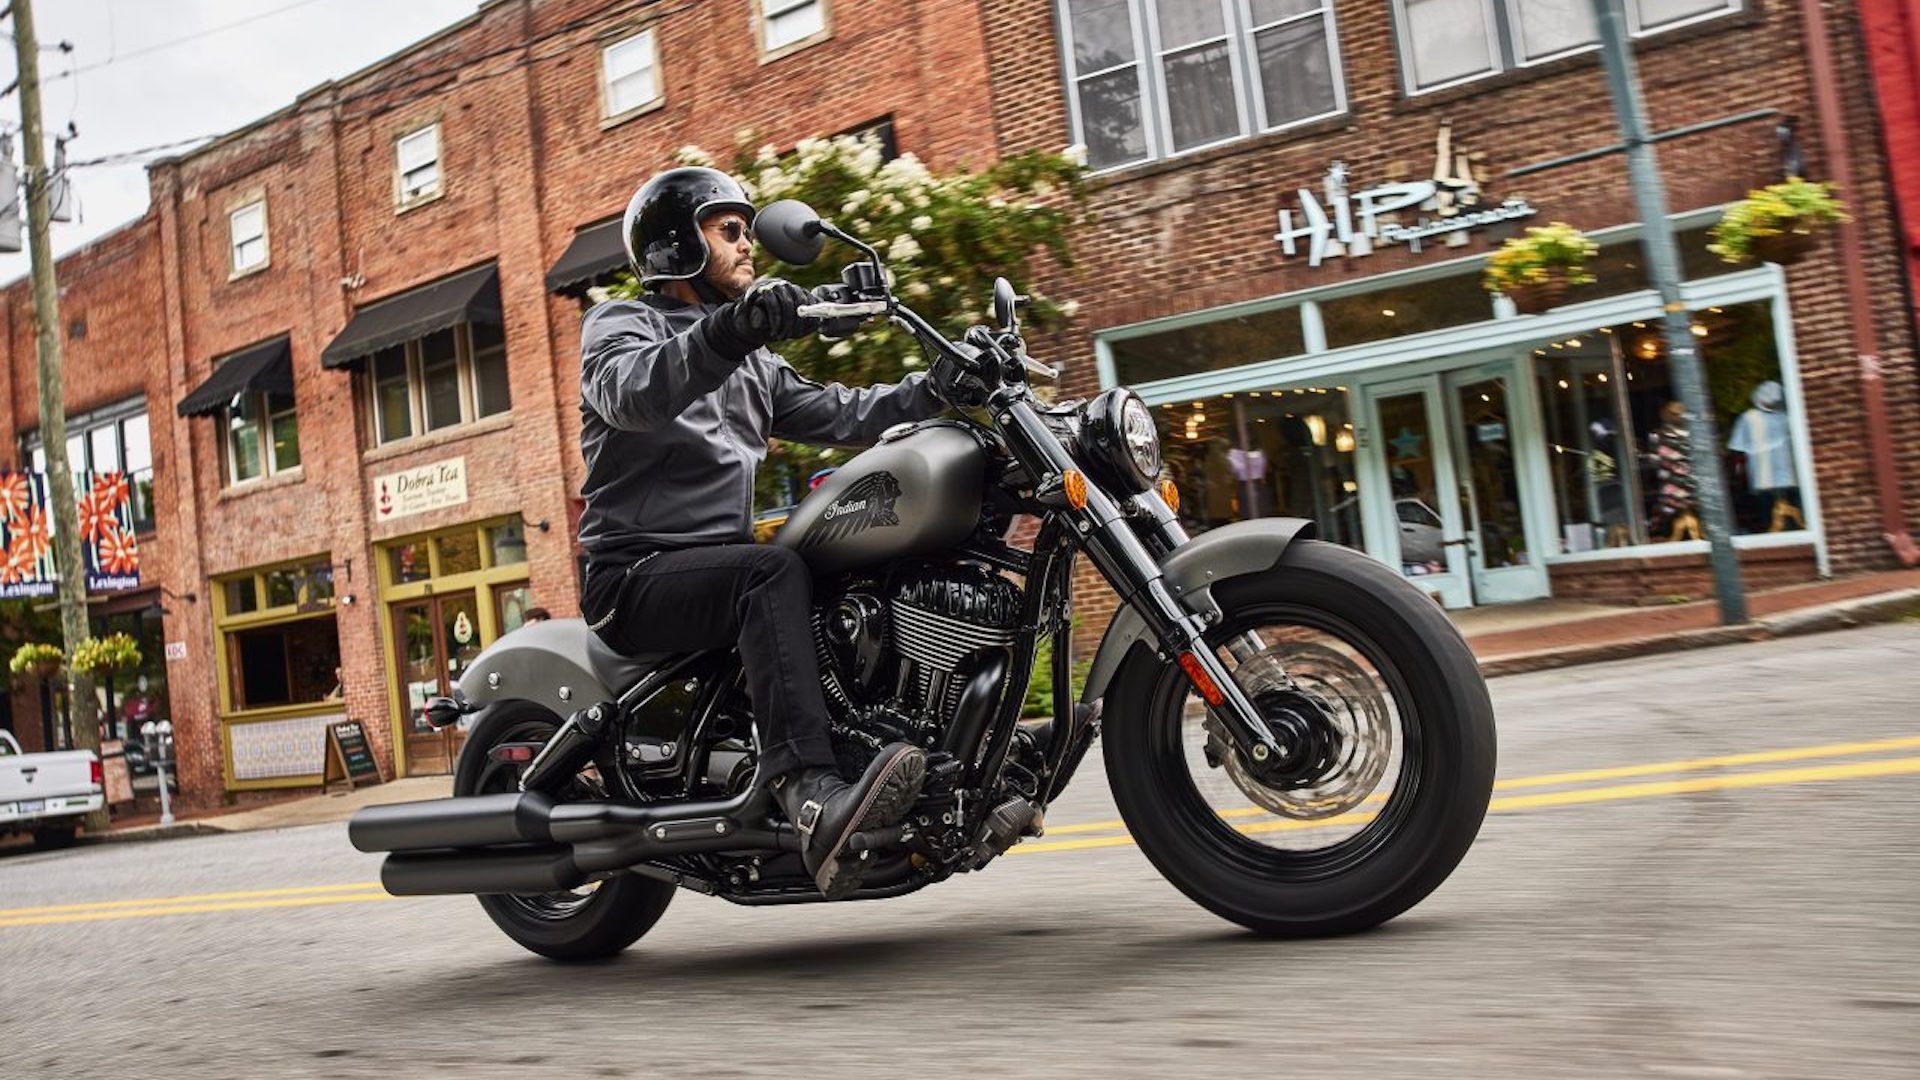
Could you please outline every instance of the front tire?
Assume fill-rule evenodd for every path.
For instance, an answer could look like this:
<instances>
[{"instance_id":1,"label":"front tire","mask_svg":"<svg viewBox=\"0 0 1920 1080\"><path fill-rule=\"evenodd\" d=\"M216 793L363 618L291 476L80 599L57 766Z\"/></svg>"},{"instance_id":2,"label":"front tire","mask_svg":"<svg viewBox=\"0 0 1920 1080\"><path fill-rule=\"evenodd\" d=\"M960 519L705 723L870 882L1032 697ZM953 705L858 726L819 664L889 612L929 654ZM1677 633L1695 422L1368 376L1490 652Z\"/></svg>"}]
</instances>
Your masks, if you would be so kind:
<instances>
[{"instance_id":1,"label":"front tire","mask_svg":"<svg viewBox=\"0 0 1920 1080\"><path fill-rule=\"evenodd\" d=\"M1355 696L1362 672L1378 688L1354 725L1329 724L1316 767L1336 768L1342 752L1391 727L1395 742L1377 767L1355 770L1358 782L1343 789L1332 774L1323 787L1270 787L1248 779L1244 763L1215 736L1207 736L1206 762L1196 765L1195 733L1207 723L1189 704L1189 686L1177 666L1160 662L1149 648L1136 647L1106 694L1105 760L1119 811L1143 852L1170 882L1207 910L1262 934L1296 938L1367 930L1400 914L1424 898L1450 874L1473 842L1489 804L1496 764L1492 706L1477 664L1457 629L1436 604L1391 569L1357 552L1325 542L1294 542L1273 571L1225 580L1212 590L1226 617L1208 638L1217 647L1255 633L1293 684L1275 696L1293 702ZM1338 668L1316 689L1298 673ZM1254 807L1214 805L1222 788ZM1313 845L1346 827L1344 838ZM1271 847L1278 838L1308 846ZM1245 665L1236 676L1245 685L1252 676ZM1322 804L1311 796L1333 792Z\"/></svg>"},{"instance_id":2,"label":"front tire","mask_svg":"<svg viewBox=\"0 0 1920 1080\"><path fill-rule=\"evenodd\" d=\"M499 928L520 945L537 954L560 961L590 961L613 957L644 935L661 917L677 889L671 884L624 873L581 890L564 893L517 895L479 895L478 902ZM560 725L551 712L530 703L514 702L491 708L469 733L456 769L453 795L464 796L517 790L521 766L490 760L490 751L499 744L521 742L546 743ZM604 796L590 774L583 774L564 798L571 801Z\"/></svg>"}]
</instances>

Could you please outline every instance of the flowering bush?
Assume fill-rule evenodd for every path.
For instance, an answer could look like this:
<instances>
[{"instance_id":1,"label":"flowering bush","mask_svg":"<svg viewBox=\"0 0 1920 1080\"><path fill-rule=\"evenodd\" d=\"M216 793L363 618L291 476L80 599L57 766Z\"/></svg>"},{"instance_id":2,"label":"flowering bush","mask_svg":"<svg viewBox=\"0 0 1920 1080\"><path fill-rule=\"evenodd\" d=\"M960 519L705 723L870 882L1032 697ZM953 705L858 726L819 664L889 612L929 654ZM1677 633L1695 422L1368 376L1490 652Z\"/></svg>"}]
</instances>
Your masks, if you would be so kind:
<instances>
[{"instance_id":1,"label":"flowering bush","mask_svg":"<svg viewBox=\"0 0 1920 1080\"><path fill-rule=\"evenodd\" d=\"M1031 152L1007 158L982 171L936 174L910 153L886 161L877 138L846 135L801 140L791 154L781 155L771 146L737 148L729 171L742 181L758 206L789 198L803 200L825 218L875 247L895 277L898 296L954 337L967 325L988 319L993 278L1004 275L1032 299L1023 316L1029 325L1047 327L1073 315L1077 304L1057 302L1034 287L1031 260L1043 252L1064 268L1072 265L1067 233L1081 217L1084 154ZM801 372L814 380L859 386L896 381L927 363L915 339L884 323L868 323L854 337L834 343L811 337L778 345L778 351ZM797 501L808 475L846 460L847 451L776 444L761 475L760 503L772 506ZM804 268L781 263L762 250L755 270L809 287L837 280L841 267L860 258L855 250L830 242L819 263ZM676 154L680 163L718 167L714 156L697 147L684 147ZM609 287L604 295L630 298L641 291L630 276Z\"/></svg>"},{"instance_id":2,"label":"flowering bush","mask_svg":"<svg viewBox=\"0 0 1920 1080\"><path fill-rule=\"evenodd\" d=\"M1729 206L1718 224L1712 228L1709 250L1731 264L1751 262L1756 258L1755 241L1794 234L1811 237L1817 230L1832 224L1851 220L1845 212L1844 205L1833 197L1830 184L1791 177L1786 181L1751 191L1746 198Z\"/></svg>"},{"instance_id":3,"label":"flowering bush","mask_svg":"<svg viewBox=\"0 0 1920 1080\"><path fill-rule=\"evenodd\" d=\"M142 654L136 641L128 634L117 632L102 638L87 638L76 647L72 662L75 670L92 674L101 674L127 670L138 666L142 661Z\"/></svg>"},{"instance_id":4,"label":"flowering bush","mask_svg":"<svg viewBox=\"0 0 1920 1080\"><path fill-rule=\"evenodd\" d=\"M9 661L9 670L16 675L48 673L57 668L64 660L64 654L59 647L49 644L28 642L19 646Z\"/></svg>"},{"instance_id":5,"label":"flowering bush","mask_svg":"<svg viewBox=\"0 0 1920 1080\"><path fill-rule=\"evenodd\" d=\"M1596 255L1599 247L1577 228L1560 221L1546 225L1526 228L1524 235L1510 239L1488 259L1483 281L1488 292L1510 293L1517 288L1544 285L1557 279L1569 285L1589 284L1596 279L1584 269L1586 260Z\"/></svg>"}]
</instances>

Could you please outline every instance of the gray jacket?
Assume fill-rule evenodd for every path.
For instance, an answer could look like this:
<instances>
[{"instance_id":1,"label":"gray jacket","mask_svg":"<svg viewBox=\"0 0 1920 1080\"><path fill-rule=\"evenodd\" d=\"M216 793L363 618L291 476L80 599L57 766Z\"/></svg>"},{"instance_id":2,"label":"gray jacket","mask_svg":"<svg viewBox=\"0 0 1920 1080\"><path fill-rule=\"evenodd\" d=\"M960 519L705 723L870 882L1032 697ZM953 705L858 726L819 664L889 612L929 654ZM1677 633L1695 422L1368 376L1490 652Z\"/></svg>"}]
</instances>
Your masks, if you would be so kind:
<instances>
[{"instance_id":1,"label":"gray jacket","mask_svg":"<svg viewBox=\"0 0 1920 1080\"><path fill-rule=\"evenodd\" d=\"M582 327L582 445L586 471L580 541L592 563L628 562L649 551L699 545L751 542L755 471L767 455L769 437L840 446L870 445L890 426L937 415L945 408L920 373L898 383L857 390L805 380L780 356L763 347L738 360L716 353L702 319L713 308L653 295L638 301L611 301L594 307Z\"/></svg>"}]
</instances>

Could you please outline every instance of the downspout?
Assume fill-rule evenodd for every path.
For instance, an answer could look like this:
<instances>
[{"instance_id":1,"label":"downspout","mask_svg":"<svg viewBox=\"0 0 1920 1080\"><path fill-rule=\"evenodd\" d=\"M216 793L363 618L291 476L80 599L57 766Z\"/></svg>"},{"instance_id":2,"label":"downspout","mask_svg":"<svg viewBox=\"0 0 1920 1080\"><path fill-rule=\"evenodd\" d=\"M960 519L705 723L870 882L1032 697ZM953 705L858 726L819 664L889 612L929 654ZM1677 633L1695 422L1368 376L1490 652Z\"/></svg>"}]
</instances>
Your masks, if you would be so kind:
<instances>
[{"instance_id":1,"label":"downspout","mask_svg":"<svg viewBox=\"0 0 1920 1080\"><path fill-rule=\"evenodd\" d=\"M1881 362L1874 330L1859 224L1847 221L1839 226L1839 238L1873 470L1880 509L1883 536L1904 567L1920 564L1920 549L1907 524L1889 424ZM1808 65L1822 142L1834 183L1851 197L1855 191L1830 43L1821 0L1799 0L1806 29Z\"/></svg>"}]
</instances>

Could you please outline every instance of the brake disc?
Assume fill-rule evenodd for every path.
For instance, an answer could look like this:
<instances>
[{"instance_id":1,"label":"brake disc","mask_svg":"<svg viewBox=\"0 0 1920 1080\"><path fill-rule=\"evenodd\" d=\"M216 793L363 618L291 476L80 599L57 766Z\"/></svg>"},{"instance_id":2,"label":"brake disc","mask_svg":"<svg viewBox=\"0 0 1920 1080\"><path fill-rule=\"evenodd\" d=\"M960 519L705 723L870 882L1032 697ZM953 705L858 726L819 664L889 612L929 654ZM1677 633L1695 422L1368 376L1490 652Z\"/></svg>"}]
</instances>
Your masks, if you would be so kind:
<instances>
[{"instance_id":1,"label":"brake disc","mask_svg":"<svg viewBox=\"0 0 1920 1080\"><path fill-rule=\"evenodd\" d=\"M1340 652L1317 644L1303 642L1274 644L1242 662L1233 675L1251 700L1279 692L1312 704L1331 729L1331 751L1312 775L1285 786L1264 782L1249 765L1215 719L1206 718L1210 760L1218 760L1236 787L1251 801L1276 815L1299 820L1319 820L1350 812L1366 802L1386 772L1393 750L1393 722L1384 688L1377 677Z\"/></svg>"}]
</instances>

